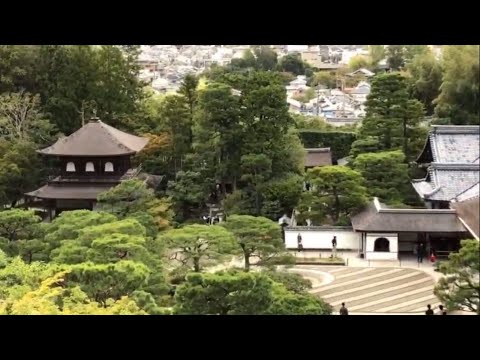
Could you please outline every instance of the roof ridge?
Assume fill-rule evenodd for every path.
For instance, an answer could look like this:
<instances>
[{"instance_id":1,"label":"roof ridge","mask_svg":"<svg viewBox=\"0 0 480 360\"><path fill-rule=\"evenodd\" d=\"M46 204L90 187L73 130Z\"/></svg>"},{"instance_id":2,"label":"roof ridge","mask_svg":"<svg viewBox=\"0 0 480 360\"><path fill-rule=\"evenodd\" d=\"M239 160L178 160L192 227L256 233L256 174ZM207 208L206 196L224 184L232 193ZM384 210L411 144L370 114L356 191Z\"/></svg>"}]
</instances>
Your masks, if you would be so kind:
<instances>
[{"instance_id":1,"label":"roof ridge","mask_svg":"<svg viewBox=\"0 0 480 360\"><path fill-rule=\"evenodd\" d=\"M463 170L461 169L468 170L475 170L479 169L480 171L480 164L476 163L441 163L435 162L430 165L430 168L434 169L449 170Z\"/></svg>"},{"instance_id":2,"label":"roof ridge","mask_svg":"<svg viewBox=\"0 0 480 360\"><path fill-rule=\"evenodd\" d=\"M100 120L98 120L98 124L100 124L101 128L106 131L106 132L110 138L120 146L127 150L128 151L134 151L134 150L128 147L121 142L110 130L110 129L114 129L118 131L121 131L119 130L114 128Z\"/></svg>"}]
</instances>

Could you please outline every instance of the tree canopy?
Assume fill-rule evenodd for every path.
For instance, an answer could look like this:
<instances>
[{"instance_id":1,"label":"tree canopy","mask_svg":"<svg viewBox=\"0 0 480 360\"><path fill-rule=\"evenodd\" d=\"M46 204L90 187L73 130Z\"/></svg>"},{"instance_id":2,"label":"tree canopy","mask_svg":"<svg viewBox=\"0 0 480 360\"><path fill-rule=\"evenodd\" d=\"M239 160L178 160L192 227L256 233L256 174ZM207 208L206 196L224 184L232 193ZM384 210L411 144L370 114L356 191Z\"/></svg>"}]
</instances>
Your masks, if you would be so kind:
<instances>
[{"instance_id":1,"label":"tree canopy","mask_svg":"<svg viewBox=\"0 0 480 360\"><path fill-rule=\"evenodd\" d=\"M439 269L445 276L439 280L435 288L435 295L451 310L457 310L457 309L470 311L480 315L480 286L479 282L480 264L480 246L478 240L461 240L461 248L459 252L450 254L448 260L440 264Z\"/></svg>"}]
</instances>

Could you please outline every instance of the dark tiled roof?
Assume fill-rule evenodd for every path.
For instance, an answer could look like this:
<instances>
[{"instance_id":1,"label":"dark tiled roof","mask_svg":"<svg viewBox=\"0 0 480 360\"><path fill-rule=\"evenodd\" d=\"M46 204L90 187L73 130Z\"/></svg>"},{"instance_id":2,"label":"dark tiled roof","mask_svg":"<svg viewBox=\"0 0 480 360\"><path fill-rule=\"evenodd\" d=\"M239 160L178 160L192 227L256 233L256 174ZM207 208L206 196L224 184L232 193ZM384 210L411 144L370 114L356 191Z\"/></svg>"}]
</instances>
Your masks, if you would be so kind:
<instances>
[{"instance_id":1,"label":"dark tiled roof","mask_svg":"<svg viewBox=\"0 0 480 360\"><path fill-rule=\"evenodd\" d=\"M307 148L306 151L305 163L304 167L310 167L325 166L332 165L332 158L330 148Z\"/></svg>"},{"instance_id":2,"label":"dark tiled roof","mask_svg":"<svg viewBox=\"0 0 480 360\"><path fill-rule=\"evenodd\" d=\"M432 161L438 163L466 163L478 163L480 154L480 126L472 125L463 126L445 125L433 125L424 149L418 161L424 161L431 156L425 153L431 153Z\"/></svg>"},{"instance_id":3,"label":"dark tiled roof","mask_svg":"<svg viewBox=\"0 0 480 360\"><path fill-rule=\"evenodd\" d=\"M426 179L414 180L412 184L416 191L422 198L430 200L449 201L453 199L464 192L469 189L480 181L480 164L437 164L433 163L429 170L429 174Z\"/></svg>"},{"instance_id":4,"label":"dark tiled roof","mask_svg":"<svg viewBox=\"0 0 480 360\"><path fill-rule=\"evenodd\" d=\"M108 190L113 186L113 184L104 186L99 185L83 186L56 186L53 184L49 184L51 185L46 185L34 191L25 194L25 195L42 199L56 199L71 200L75 199L92 200L96 200L99 194Z\"/></svg>"},{"instance_id":5,"label":"dark tiled roof","mask_svg":"<svg viewBox=\"0 0 480 360\"><path fill-rule=\"evenodd\" d=\"M91 121L69 136L59 139L56 143L51 146L41 150L38 152L46 155L67 156L117 156L134 154L142 149L147 144L148 139L136 136L123 132L108 125L99 120L95 121Z\"/></svg>"},{"instance_id":6,"label":"dark tiled roof","mask_svg":"<svg viewBox=\"0 0 480 360\"><path fill-rule=\"evenodd\" d=\"M472 126L433 126L426 144L422 153L417 160L418 163L431 163L428 176L424 179L413 180L412 184L417 192L422 198L430 200L449 201L468 190L480 181L480 166L479 162L480 144L480 126Z\"/></svg>"},{"instance_id":7,"label":"dark tiled roof","mask_svg":"<svg viewBox=\"0 0 480 360\"><path fill-rule=\"evenodd\" d=\"M386 208L380 204L376 198L363 211L358 214L351 217L352 225L355 231L386 232L467 232L467 230L458 218L455 210L448 209L444 210L424 209L392 209Z\"/></svg>"}]
</instances>

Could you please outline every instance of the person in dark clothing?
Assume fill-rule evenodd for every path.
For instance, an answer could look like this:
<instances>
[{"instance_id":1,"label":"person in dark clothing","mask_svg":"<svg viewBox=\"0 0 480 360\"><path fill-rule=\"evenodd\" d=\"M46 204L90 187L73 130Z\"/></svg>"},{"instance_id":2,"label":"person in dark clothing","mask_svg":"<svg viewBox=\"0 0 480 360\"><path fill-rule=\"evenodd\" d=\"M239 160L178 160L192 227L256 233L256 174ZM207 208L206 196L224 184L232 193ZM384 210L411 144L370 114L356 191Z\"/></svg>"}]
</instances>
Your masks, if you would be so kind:
<instances>
[{"instance_id":1,"label":"person in dark clothing","mask_svg":"<svg viewBox=\"0 0 480 360\"><path fill-rule=\"evenodd\" d=\"M423 263L423 258L425 255L425 250L423 244L424 243L419 243L417 247L417 259L418 263Z\"/></svg>"},{"instance_id":2,"label":"person in dark clothing","mask_svg":"<svg viewBox=\"0 0 480 360\"><path fill-rule=\"evenodd\" d=\"M431 310L431 306L429 303L427 306L427 312L426 310L425 315L434 315L434 313L432 309Z\"/></svg>"},{"instance_id":3,"label":"person in dark clothing","mask_svg":"<svg viewBox=\"0 0 480 360\"><path fill-rule=\"evenodd\" d=\"M340 315L348 315L348 310L345 306L345 303L340 304L342 305L339 311Z\"/></svg>"},{"instance_id":4,"label":"person in dark clothing","mask_svg":"<svg viewBox=\"0 0 480 360\"><path fill-rule=\"evenodd\" d=\"M336 236L334 236L332 240L332 253L331 257L333 258L336 257L337 241Z\"/></svg>"},{"instance_id":5,"label":"person in dark clothing","mask_svg":"<svg viewBox=\"0 0 480 360\"><path fill-rule=\"evenodd\" d=\"M297 248L298 252L302 252L303 251L303 247L302 238L301 234L299 233L297 237Z\"/></svg>"}]
</instances>

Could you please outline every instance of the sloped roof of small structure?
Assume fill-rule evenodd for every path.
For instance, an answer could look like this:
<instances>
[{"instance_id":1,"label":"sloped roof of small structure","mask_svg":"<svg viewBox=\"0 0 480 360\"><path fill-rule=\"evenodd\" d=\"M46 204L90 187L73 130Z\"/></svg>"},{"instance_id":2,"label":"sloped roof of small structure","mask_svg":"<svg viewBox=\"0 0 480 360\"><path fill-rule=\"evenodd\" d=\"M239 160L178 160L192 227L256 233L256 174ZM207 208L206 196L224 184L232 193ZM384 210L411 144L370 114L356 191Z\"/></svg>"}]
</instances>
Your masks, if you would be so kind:
<instances>
[{"instance_id":1,"label":"sloped roof of small structure","mask_svg":"<svg viewBox=\"0 0 480 360\"><path fill-rule=\"evenodd\" d=\"M50 199L73 200L96 200L99 194L108 190L113 186L113 184L102 186L97 184L89 186L57 186L50 184L51 185L46 185L34 191L25 194L25 195L42 199Z\"/></svg>"},{"instance_id":2,"label":"sloped roof of small structure","mask_svg":"<svg viewBox=\"0 0 480 360\"><path fill-rule=\"evenodd\" d=\"M305 165L303 166L308 167L327 166L332 165L332 158L330 148L306 148Z\"/></svg>"},{"instance_id":3,"label":"sloped roof of small structure","mask_svg":"<svg viewBox=\"0 0 480 360\"><path fill-rule=\"evenodd\" d=\"M351 217L352 225L355 231L374 232L466 232L468 231L458 218L455 210L451 209L391 209L380 203L376 197L361 213Z\"/></svg>"},{"instance_id":4,"label":"sloped roof of small structure","mask_svg":"<svg viewBox=\"0 0 480 360\"><path fill-rule=\"evenodd\" d=\"M104 123L100 120L96 119L92 119L91 121L69 136L60 139L54 144L37 152L45 155L62 156L115 156L130 155L142 150L148 142L148 139L126 133Z\"/></svg>"},{"instance_id":5,"label":"sloped roof of small structure","mask_svg":"<svg viewBox=\"0 0 480 360\"><path fill-rule=\"evenodd\" d=\"M367 69L363 68L362 68L346 75L353 76L358 73L361 73L368 77L375 75L373 72Z\"/></svg>"},{"instance_id":6,"label":"sloped roof of small structure","mask_svg":"<svg viewBox=\"0 0 480 360\"><path fill-rule=\"evenodd\" d=\"M480 200L477 195L477 197L473 197L463 201L457 202L452 202L451 207L457 211L458 215L467 227L470 233L478 240L480 236Z\"/></svg>"}]
</instances>

